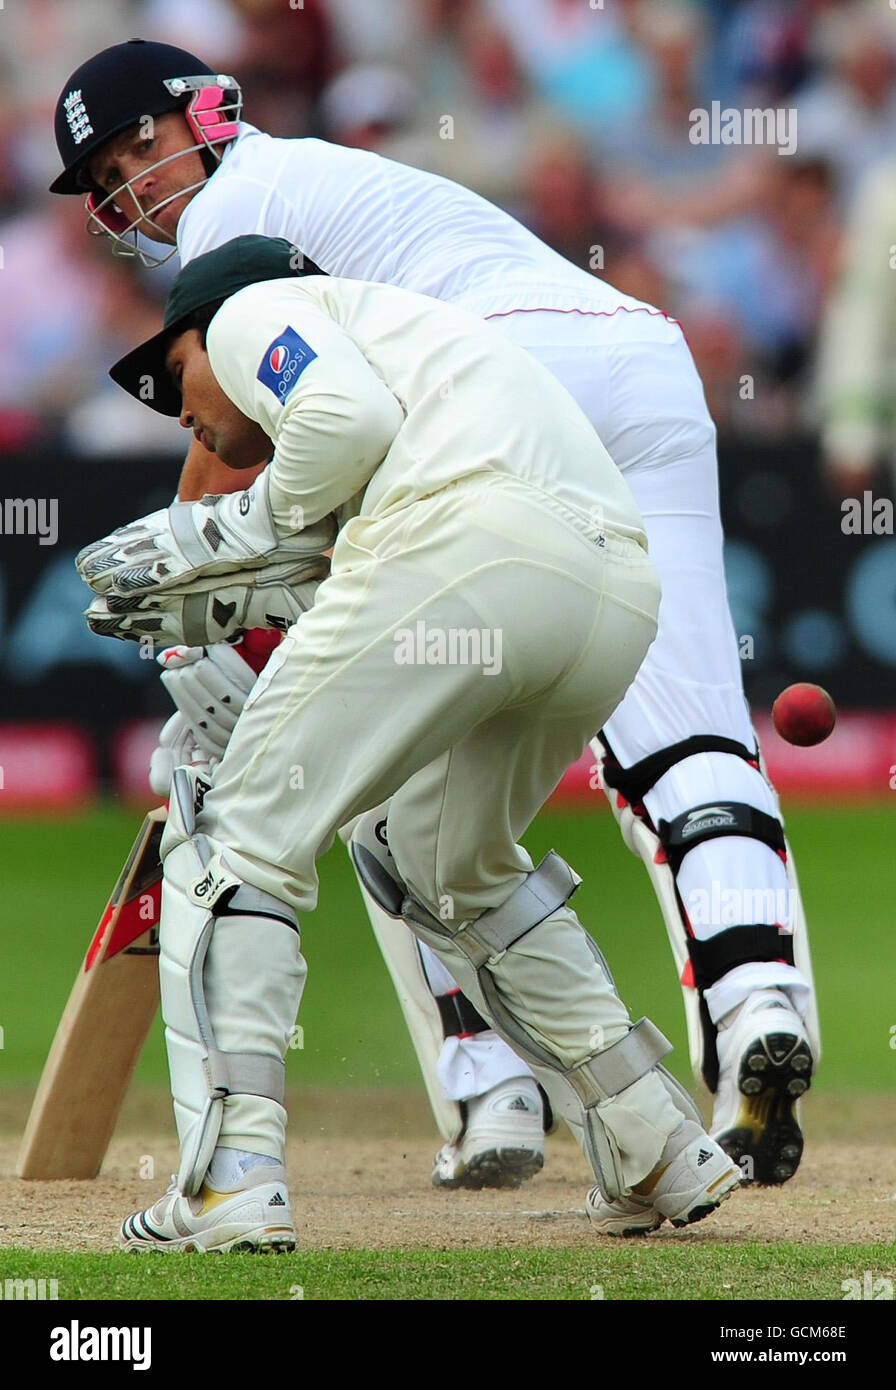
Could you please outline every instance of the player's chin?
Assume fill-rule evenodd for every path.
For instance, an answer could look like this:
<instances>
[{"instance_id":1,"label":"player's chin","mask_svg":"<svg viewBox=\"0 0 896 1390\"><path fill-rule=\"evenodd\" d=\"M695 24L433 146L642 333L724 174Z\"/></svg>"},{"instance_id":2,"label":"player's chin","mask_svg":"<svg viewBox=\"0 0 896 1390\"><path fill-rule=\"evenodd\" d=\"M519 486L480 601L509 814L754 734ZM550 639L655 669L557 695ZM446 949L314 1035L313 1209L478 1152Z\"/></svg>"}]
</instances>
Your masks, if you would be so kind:
<instances>
[{"instance_id":1,"label":"player's chin","mask_svg":"<svg viewBox=\"0 0 896 1390\"><path fill-rule=\"evenodd\" d=\"M140 224L140 231L153 241L176 245L176 233L179 220L189 201L189 195L177 197L163 206L149 210L146 215L146 220Z\"/></svg>"},{"instance_id":2,"label":"player's chin","mask_svg":"<svg viewBox=\"0 0 896 1390\"><path fill-rule=\"evenodd\" d=\"M208 436L204 435L203 442L208 451L215 454L225 466L235 470L243 470L258 464L257 448L253 450L245 442L224 436L220 437L214 437L209 443Z\"/></svg>"},{"instance_id":3,"label":"player's chin","mask_svg":"<svg viewBox=\"0 0 896 1390\"><path fill-rule=\"evenodd\" d=\"M137 224L136 230L143 236L153 242L166 245L176 245L176 219L173 227L169 230L163 225L161 220L164 216L164 212L157 217L152 213L152 221L142 220Z\"/></svg>"}]
</instances>

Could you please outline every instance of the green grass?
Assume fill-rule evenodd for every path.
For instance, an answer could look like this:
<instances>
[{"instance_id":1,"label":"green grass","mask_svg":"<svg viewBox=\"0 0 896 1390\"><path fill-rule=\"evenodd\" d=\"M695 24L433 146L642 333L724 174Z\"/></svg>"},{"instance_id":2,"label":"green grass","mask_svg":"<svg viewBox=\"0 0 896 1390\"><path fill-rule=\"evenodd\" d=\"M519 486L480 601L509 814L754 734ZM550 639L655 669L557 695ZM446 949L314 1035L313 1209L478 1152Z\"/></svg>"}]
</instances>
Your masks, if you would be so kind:
<instances>
[{"instance_id":1,"label":"green grass","mask_svg":"<svg viewBox=\"0 0 896 1390\"><path fill-rule=\"evenodd\" d=\"M274 1260L237 1256L222 1260L0 1250L0 1278L56 1278L63 1299L226 1300L590 1300L599 1285L605 1300L841 1300L841 1282L870 1272L895 1277L893 1246L715 1242L697 1239L595 1244L593 1249L394 1250L308 1251ZM826 1050L817 1090L892 1093L896 1070L892 911L896 888L890 807L795 810L787 817L811 924ZM0 825L4 849L0 921L0 1086L34 1083L90 935L140 818L110 805L67 821L25 821ZM289 1056L290 1086L362 1088L420 1086L417 1068L387 975L365 919L345 852L338 844L322 863L320 909L301 925L310 974L302 1013L305 1047ZM605 952L633 1016L651 1016L677 1045L672 1068L689 1080L681 998L662 924L643 868L622 846L610 815L553 810L541 816L526 840L535 858L553 845L585 878L575 905ZM140 1064L138 1079L157 1087L165 1081L164 1053L157 1028Z\"/></svg>"},{"instance_id":2,"label":"green grass","mask_svg":"<svg viewBox=\"0 0 896 1390\"><path fill-rule=\"evenodd\" d=\"M683 1300L708 1301L775 1300L842 1300L841 1281L862 1277L865 1270L894 1277L893 1247L875 1243L835 1247L777 1242L765 1245L656 1242L596 1246L593 1250L536 1249L443 1251L397 1250L313 1251L275 1257L232 1255L225 1258L81 1254L0 1250L0 1279L57 1279L59 1300L369 1300L582 1301Z\"/></svg>"},{"instance_id":3,"label":"green grass","mask_svg":"<svg viewBox=\"0 0 896 1390\"><path fill-rule=\"evenodd\" d=\"M893 902L896 897L896 858L892 852L892 813L888 806L845 810L798 810L788 816L788 830L797 859L811 927L826 1049L817 1087L889 1091L896 1080L896 1051L890 1045L896 1014L893 986ZM36 1081L60 1013L101 908L135 832L139 817L112 805L66 821L4 822L0 827L4 849L0 931L3 970L0 985L0 1084L24 1084ZM290 1084L362 1087L418 1085L418 1071L395 998L362 908L344 848L338 843L322 863L320 908L302 924L303 948L311 970L301 1016L305 1049L289 1054ZM613 819L607 813L543 812L526 840L535 858L553 845L585 878L574 904L606 954L632 1015L648 1014L667 1032L677 1048L671 1064L683 1080L689 1077L680 992L653 894L640 863L622 847ZM164 1053L158 1028L141 1061L137 1079L158 1084L165 1081Z\"/></svg>"}]
</instances>

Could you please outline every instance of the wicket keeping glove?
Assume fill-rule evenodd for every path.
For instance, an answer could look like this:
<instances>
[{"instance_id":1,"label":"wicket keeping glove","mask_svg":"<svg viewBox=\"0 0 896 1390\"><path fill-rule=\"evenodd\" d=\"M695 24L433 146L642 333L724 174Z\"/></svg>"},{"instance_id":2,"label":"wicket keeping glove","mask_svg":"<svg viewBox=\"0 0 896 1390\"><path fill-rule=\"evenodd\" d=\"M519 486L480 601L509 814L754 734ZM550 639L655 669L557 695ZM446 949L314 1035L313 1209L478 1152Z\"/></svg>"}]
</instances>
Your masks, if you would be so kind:
<instances>
[{"instance_id":1,"label":"wicket keeping glove","mask_svg":"<svg viewBox=\"0 0 896 1390\"><path fill-rule=\"evenodd\" d=\"M163 644L210 645L249 627L275 627L284 632L313 603L313 593L306 586L325 577L330 564L324 553L335 540L336 522L331 516L303 530L298 516L296 532L282 535L275 527L268 498L268 472L264 472L245 492L204 498L198 502L179 503L128 524L82 550L75 560L81 576L98 596L87 611L88 626L97 633L138 641L147 636Z\"/></svg>"},{"instance_id":2,"label":"wicket keeping glove","mask_svg":"<svg viewBox=\"0 0 896 1390\"><path fill-rule=\"evenodd\" d=\"M284 633L312 606L321 579L297 579L308 572L308 560L285 566L273 564L262 570L198 581L187 590L166 589L142 596L122 597L112 593L95 597L86 612L87 626L95 633L137 642L149 639L156 645L210 646L251 628L272 628Z\"/></svg>"}]
</instances>

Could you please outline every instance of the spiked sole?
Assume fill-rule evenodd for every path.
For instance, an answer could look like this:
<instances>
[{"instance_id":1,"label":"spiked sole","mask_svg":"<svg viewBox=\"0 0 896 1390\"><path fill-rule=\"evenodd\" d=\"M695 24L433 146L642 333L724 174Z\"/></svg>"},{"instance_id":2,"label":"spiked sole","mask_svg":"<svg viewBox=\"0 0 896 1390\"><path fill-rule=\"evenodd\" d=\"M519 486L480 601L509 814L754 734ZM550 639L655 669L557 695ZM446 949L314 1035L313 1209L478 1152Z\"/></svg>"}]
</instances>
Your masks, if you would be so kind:
<instances>
[{"instance_id":1,"label":"spiked sole","mask_svg":"<svg viewBox=\"0 0 896 1390\"><path fill-rule=\"evenodd\" d=\"M810 1087L813 1062L808 1044L789 1033L773 1033L755 1040L743 1054L738 1077L738 1088L743 1098L735 1123L724 1131L713 1135L717 1142L740 1167L743 1180L765 1185L779 1185L790 1179L797 1170L802 1155L803 1139L796 1112L798 1101Z\"/></svg>"},{"instance_id":2,"label":"spiked sole","mask_svg":"<svg viewBox=\"0 0 896 1390\"><path fill-rule=\"evenodd\" d=\"M740 1170L728 1169L730 1170L709 1187L703 1195L703 1199L687 1209L669 1218L674 1227L679 1228L701 1221L714 1212L740 1185Z\"/></svg>"},{"instance_id":3,"label":"spiked sole","mask_svg":"<svg viewBox=\"0 0 896 1390\"><path fill-rule=\"evenodd\" d=\"M597 1219L589 1209L589 1215L595 1230L600 1234L626 1238L644 1236L659 1228L667 1218L675 1228L679 1228L695 1223L706 1218L740 1186L740 1170L730 1168L694 1198L692 1206L686 1206L668 1217L652 1207L645 1207L642 1212L628 1213L617 1216L609 1215Z\"/></svg>"},{"instance_id":4,"label":"spiked sole","mask_svg":"<svg viewBox=\"0 0 896 1390\"><path fill-rule=\"evenodd\" d=\"M461 1172L449 1179L441 1178L436 1171L433 1175L433 1185L451 1190L462 1189L480 1190L484 1188L505 1189L516 1189L536 1175L543 1168L544 1158L542 1154L527 1148L500 1147L482 1151L474 1156Z\"/></svg>"},{"instance_id":5,"label":"spiked sole","mask_svg":"<svg viewBox=\"0 0 896 1390\"><path fill-rule=\"evenodd\" d=\"M259 1254L279 1254L294 1251L297 1245L294 1234L286 1230L270 1230L242 1234L231 1239L203 1245L203 1240L213 1241L213 1233L175 1239L154 1241L122 1235L119 1248L128 1253L155 1252L165 1254L218 1254L236 1252Z\"/></svg>"}]
</instances>

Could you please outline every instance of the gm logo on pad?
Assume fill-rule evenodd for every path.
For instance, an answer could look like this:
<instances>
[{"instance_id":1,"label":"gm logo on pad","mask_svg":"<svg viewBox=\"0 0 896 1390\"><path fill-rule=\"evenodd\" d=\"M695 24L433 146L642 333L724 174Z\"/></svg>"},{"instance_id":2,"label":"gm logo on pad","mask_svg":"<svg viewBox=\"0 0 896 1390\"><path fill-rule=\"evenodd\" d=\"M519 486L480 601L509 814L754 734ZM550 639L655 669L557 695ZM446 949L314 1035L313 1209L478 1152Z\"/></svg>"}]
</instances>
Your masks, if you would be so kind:
<instances>
[{"instance_id":1,"label":"gm logo on pad","mask_svg":"<svg viewBox=\"0 0 896 1390\"><path fill-rule=\"evenodd\" d=\"M317 353L288 325L266 349L257 373L257 379L273 393L282 406L285 402L296 383L308 365L316 359Z\"/></svg>"}]
</instances>

